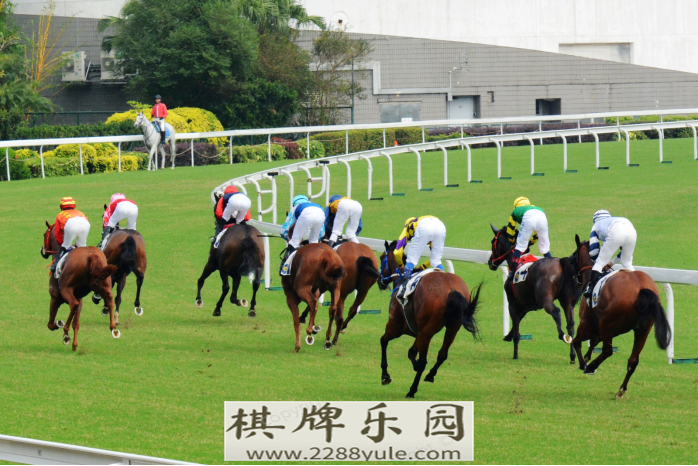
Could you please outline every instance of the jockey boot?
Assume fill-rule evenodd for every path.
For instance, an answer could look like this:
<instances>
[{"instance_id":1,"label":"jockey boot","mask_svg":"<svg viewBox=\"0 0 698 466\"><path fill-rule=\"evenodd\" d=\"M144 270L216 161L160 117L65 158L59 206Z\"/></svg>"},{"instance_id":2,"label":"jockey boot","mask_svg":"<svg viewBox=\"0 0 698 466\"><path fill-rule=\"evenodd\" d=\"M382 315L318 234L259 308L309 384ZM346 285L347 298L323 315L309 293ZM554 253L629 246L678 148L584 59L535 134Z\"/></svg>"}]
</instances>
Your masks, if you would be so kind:
<instances>
[{"instance_id":1,"label":"jockey boot","mask_svg":"<svg viewBox=\"0 0 698 466\"><path fill-rule=\"evenodd\" d=\"M279 271L279 275L283 269L285 263L288 258L296 249L288 243L283 259L282 257L280 268Z\"/></svg>"},{"instance_id":2,"label":"jockey boot","mask_svg":"<svg viewBox=\"0 0 698 466\"><path fill-rule=\"evenodd\" d=\"M61 246L53 263L51 264L50 269L51 272L55 272L57 264L67 251L67 249Z\"/></svg>"},{"instance_id":3,"label":"jockey boot","mask_svg":"<svg viewBox=\"0 0 698 466\"><path fill-rule=\"evenodd\" d=\"M240 225L247 225L247 220L242 220L240 223Z\"/></svg>"},{"instance_id":4,"label":"jockey boot","mask_svg":"<svg viewBox=\"0 0 698 466\"><path fill-rule=\"evenodd\" d=\"M160 133L161 139L160 143L161 145L165 145L166 141L166 133L165 131L161 131Z\"/></svg>"},{"instance_id":5,"label":"jockey boot","mask_svg":"<svg viewBox=\"0 0 698 466\"><path fill-rule=\"evenodd\" d=\"M331 240L328 243L329 247L334 248L334 247L336 243L335 241Z\"/></svg>"},{"instance_id":6,"label":"jockey boot","mask_svg":"<svg viewBox=\"0 0 698 466\"><path fill-rule=\"evenodd\" d=\"M97 247L101 249L103 245L105 239L113 232L115 228L108 226L104 228L101 241L100 242Z\"/></svg>"},{"instance_id":7,"label":"jockey boot","mask_svg":"<svg viewBox=\"0 0 698 466\"><path fill-rule=\"evenodd\" d=\"M597 271L593 270L592 269L590 279L588 285L583 294L585 298L591 298L592 293L595 286L601 276L601 273Z\"/></svg>"},{"instance_id":8,"label":"jockey boot","mask_svg":"<svg viewBox=\"0 0 698 466\"><path fill-rule=\"evenodd\" d=\"M545 258L552 258L552 256L550 252L546 252L544 255Z\"/></svg>"},{"instance_id":9,"label":"jockey boot","mask_svg":"<svg viewBox=\"0 0 698 466\"><path fill-rule=\"evenodd\" d=\"M522 252L515 249L512 252L511 266L509 271L508 280L511 281L513 280L515 272L519 265L519 262Z\"/></svg>"}]
</instances>

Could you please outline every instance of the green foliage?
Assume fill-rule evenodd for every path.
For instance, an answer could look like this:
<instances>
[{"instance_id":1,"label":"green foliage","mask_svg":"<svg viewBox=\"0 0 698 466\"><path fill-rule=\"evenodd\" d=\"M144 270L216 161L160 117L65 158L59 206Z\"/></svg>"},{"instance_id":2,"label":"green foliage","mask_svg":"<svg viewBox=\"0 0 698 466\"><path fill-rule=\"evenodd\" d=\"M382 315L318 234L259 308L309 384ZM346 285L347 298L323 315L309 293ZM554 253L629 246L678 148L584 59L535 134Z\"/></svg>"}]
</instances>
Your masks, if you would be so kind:
<instances>
[{"instance_id":1,"label":"green foliage","mask_svg":"<svg viewBox=\"0 0 698 466\"><path fill-rule=\"evenodd\" d=\"M14 135L18 128L22 127L25 124L23 108L13 107L15 108L8 109L0 108L0 140L5 140L14 139Z\"/></svg>"},{"instance_id":2,"label":"green foliage","mask_svg":"<svg viewBox=\"0 0 698 466\"><path fill-rule=\"evenodd\" d=\"M67 159L56 157L44 157L44 169L46 177L57 177L75 175L80 175L80 170L79 161L77 158ZM25 162L24 162L30 170L32 177L41 178L41 159L35 159Z\"/></svg>"},{"instance_id":3,"label":"green foliage","mask_svg":"<svg viewBox=\"0 0 698 466\"><path fill-rule=\"evenodd\" d=\"M34 158L39 157L39 153L37 151L29 149L19 149L14 151L14 155L9 156L16 160L22 160Z\"/></svg>"},{"instance_id":4,"label":"green foliage","mask_svg":"<svg viewBox=\"0 0 698 466\"><path fill-rule=\"evenodd\" d=\"M43 125L31 127L24 126L17 129L13 135L13 139L43 139L60 138L83 137L109 136L132 135L136 135L140 132L133 127L133 121L122 121L113 123L105 123L90 125Z\"/></svg>"},{"instance_id":5,"label":"green foliage","mask_svg":"<svg viewBox=\"0 0 698 466\"><path fill-rule=\"evenodd\" d=\"M94 163L96 172L115 172L119 170L119 160L118 155L111 155L113 156L97 159ZM139 157L132 155L121 155L121 171L135 171L139 169Z\"/></svg>"},{"instance_id":6,"label":"green foliage","mask_svg":"<svg viewBox=\"0 0 698 466\"><path fill-rule=\"evenodd\" d=\"M413 144L422 142L422 129L418 127L406 127L402 128L395 128L395 140L397 140L399 145Z\"/></svg>"},{"instance_id":7,"label":"green foliage","mask_svg":"<svg viewBox=\"0 0 698 466\"><path fill-rule=\"evenodd\" d=\"M325 157L326 153L323 143L317 140L310 140L310 159ZM303 156L307 158L307 144L303 141L299 141L299 150L302 152Z\"/></svg>"},{"instance_id":8,"label":"green foliage","mask_svg":"<svg viewBox=\"0 0 698 466\"><path fill-rule=\"evenodd\" d=\"M250 163L268 161L268 145L260 145L258 146L233 146L233 159L234 163ZM286 151L283 146L272 144L271 147L271 152L272 160L279 160L284 159L286 155ZM219 158L219 163L224 164L229 162L229 154L222 154Z\"/></svg>"},{"instance_id":9,"label":"green foliage","mask_svg":"<svg viewBox=\"0 0 698 466\"><path fill-rule=\"evenodd\" d=\"M460 131L448 134L428 135L428 133L425 137L426 142L433 142L451 139L455 139L460 138ZM421 133L420 136L420 141L418 142L421 142Z\"/></svg>"},{"instance_id":10,"label":"green foliage","mask_svg":"<svg viewBox=\"0 0 698 466\"><path fill-rule=\"evenodd\" d=\"M379 129L372 130L355 130L349 132L349 153L372 150L383 148L383 130ZM325 151L325 155L330 156L335 155L344 154L346 150L346 134L344 131L328 132L311 135L311 140L322 142ZM391 129L386 129L386 145L390 146L395 139L395 130Z\"/></svg>"},{"instance_id":11,"label":"green foliage","mask_svg":"<svg viewBox=\"0 0 698 466\"><path fill-rule=\"evenodd\" d=\"M227 126L241 129L246 128L279 127L285 126L298 108L296 92L284 84L271 82L261 79L257 79L240 87L235 97L228 101L218 103L214 105L215 111L223 120L227 122Z\"/></svg>"},{"instance_id":12,"label":"green foliage","mask_svg":"<svg viewBox=\"0 0 698 466\"><path fill-rule=\"evenodd\" d=\"M11 159L9 160L10 174L10 180L14 181L19 180L27 179L31 178L31 173L29 169L24 162L20 160ZM0 181L7 181L7 163L4 154L0 160Z\"/></svg>"}]
</instances>

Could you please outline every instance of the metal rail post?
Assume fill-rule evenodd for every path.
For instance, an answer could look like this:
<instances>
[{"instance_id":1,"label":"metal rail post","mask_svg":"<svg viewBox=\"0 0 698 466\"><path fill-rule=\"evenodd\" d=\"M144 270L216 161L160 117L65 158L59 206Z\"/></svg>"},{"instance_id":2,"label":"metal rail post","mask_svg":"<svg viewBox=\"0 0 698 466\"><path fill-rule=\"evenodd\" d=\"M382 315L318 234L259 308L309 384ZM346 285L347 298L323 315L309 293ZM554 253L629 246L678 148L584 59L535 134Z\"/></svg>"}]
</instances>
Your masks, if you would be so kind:
<instances>
[{"instance_id":1,"label":"metal rail post","mask_svg":"<svg viewBox=\"0 0 698 466\"><path fill-rule=\"evenodd\" d=\"M386 148L386 128L383 128L383 148Z\"/></svg>"},{"instance_id":2,"label":"metal rail post","mask_svg":"<svg viewBox=\"0 0 698 466\"><path fill-rule=\"evenodd\" d=\"M233 164L233 138L231 135L229 142L229 154L230 164Z\"/></svg>"},{"instance_id":3,"label":"metal rail post","mask_svg":"<svg viewBox=\"0 0 698 466\"><path fill-rule=\"evenodd\" d=\"M694 160L698 160L698 137L696 127L695 125L688 125L692 128L693 134Z\"/></svg>"},{"instance_id":4,"label":"metal rail post","mask_svg":"<svg viewBox=\"0 0 698 466\"><path fill-rule=\"evenodd\" d=\"M366 161L368 165L368 200L373 200L372 195L372 177L373 169L372 164L369 157L365 156L366 155L361 155L360 158L361 159ZM380 198L381 201L383 199L381 198Z\"/></svg>"},{"instance_id":5,"label":"metal rail post","mask_svg":"<svg viewBox=\"0 0 698 466\"><path fill-rule=\"evenodd\" d=\"M40 150L39 152L41 161L42 179L45 179L44 156L43 158L43 146L40 146Z\"/></svg>"},{"instance_id":6,"label":"metal rail post","mask_svg":"<svg viewBox=\"0 0 698 466\"><path fill-rule=\"evenodd\" d=\"M668 345L666 350L667 354L668 363L671 364L673 363L674 355L674 342L675 338L674 317L674 299L672 287L669 283L662 283L666 294L667 305L666 314L669 325L671 332L671 338Z\"/></svg>"},{"instance_id":7,"label":"metal rail post","mask_svg":"<svg viewBox=\"0 0 698 466\"><path fill-rule=\"evenodd\" d=\"M600 164L600 150L599 146L600 146L598 134L595 132L591 132L595 140L595 149L596 169L599 170L606 170L610 168L608 167L601 167Z\"/></svg>"},{"instance_id":8,"label":"metal rail post","mask_svg":"<svg viewBox=\"0 0 698 466\"><path fill-rule=\"evenodd\" d=\"M629 133L626 129L622 129L619 131L621 131L625 134L626 144L626 165L629 167L638 167L639 165L640 164L636 164L630 163L630 138Z\"/></svg>"},{"instance_id":9,"label":"metal rail post","mask_svg":"<svg viewBox=\"0 0 698 466\"><path fill-rule=\"evenodd\" d=\"M425 143L425 129L423 125L422 128L422 143Z\"/></svg>"},{"instance_id":10,"label":"metal rail post","mask_svg":"<svg viewBox=\"0 0 698 466\"><path fill-rule=\"evenodd\" d=\"M349 130L346 130L345 143L345 154L349 154Z\"/></svg>"},{"instance_id":11,"label":"metal rail post","mask_svg":"<svg viewBox=\"0 0 698 466\"><path fill-rule=\"evenodd\" d=\"M193 138L190 142L190 146L191 162L191 166L193 167L195 166L194 155L194 141ZM157 159L156 161L156 166L157 164Z\"/></svg>"},{"instance_id":12,"label":"metal rail post","mask_svg":"<svg viewBox=\"0 0 698 466\"><path fill-rule=\"evenodd\" d=\"M311 158L310 147L310 134L308 131L307 136L307 157L305 158L309 159Z\"/></svg>"},{"instance_id":13,"label":"metal rail post","mask_svg":"<svg viewBox=\"0 0 698 466\"><path fill-rule=\"evenodd\" d=\"M121 162L121 142L119 142L118 145L117 149L118 151L118 169L120 173L122 169Z\"/></svg>"},{"instance_id":14,"label":"metal rail post","mask_svg":"<svg viewBox=\"0 0 698 466\"><path fill-rule=\"evenodd\" d=\"M342 159L337 159L338 162L343 164L345 167L347 171L347 197L351 198L351 171L350 166L348 162Z\"/></svg>"},{"instance_id":15,"label":"metal rail post","mask_svg":"<svg viewBox=\"0 0 698 466\"><path fill-rule=\"evenodd\" d=\"M294 188L294 179L291 173L285 170L279 170L279 173L283 174L285 176L289 179L290 190L289 205L289 210L292 210L293 206Z\"/></svg>"},{"instance_id":16,"label":"metal rail post","mask_svg":"<svg viewBox=\"0 0 698 466\"><path fill-rule=\"evenodd\" d=\"M83 165L82 146L82 144L79 144L79 150L80 168L80 174L82 175L84 174ZM8 167L9 169L9 165L8 163ZM8 173L9 175L9 172Z\"/></svg>"},{"instance_id":17,"label":"metal rail post","mask_svg":"<svg viewBox=\"0 0 698 466\"><path fill-rule=\"evenodd\" d=\"M390 196L393 196L393 177L392 160L390 156L390 155L385 152L380 152L380 154L388 159L389 184L389 192Z\"/></svg>"},{"instance_id":18,"label":"metal rail post","mask_svg":"<svg viewBox=\"0 0 698 466\"><path fill-rule=\"evenodd\" d=\"M9 147L6 147L6 157L5 155L6 160L7 178L8 182L11 181L10 169L9 158Z\"/></svg>"},{"instance_id":19,"label":"metal rail post","mask_svg":"<svg viewBox=\"0 0 698 466\"><path fill-rule=\"evenodd\" d=\"M501 176L501 155L502 143L499 141L495 139L491 139L491 143L492 142L496 145L497 149L497 161L498 179L503 180L509 180L512 178L510 177L505 177Z\"/></svg>"},{"instance_id":20,"label":"metal rail post","mask_svg":"<svg viewBox=\"0 0 698 466\"><path fill-rule=\"evenodd\" d=\"M420 192L422 188L421 171L421 156L418 150L414 148L410 148L411 151L416 155L417 159L417 187Z\"/></svg>"}]
</instances>

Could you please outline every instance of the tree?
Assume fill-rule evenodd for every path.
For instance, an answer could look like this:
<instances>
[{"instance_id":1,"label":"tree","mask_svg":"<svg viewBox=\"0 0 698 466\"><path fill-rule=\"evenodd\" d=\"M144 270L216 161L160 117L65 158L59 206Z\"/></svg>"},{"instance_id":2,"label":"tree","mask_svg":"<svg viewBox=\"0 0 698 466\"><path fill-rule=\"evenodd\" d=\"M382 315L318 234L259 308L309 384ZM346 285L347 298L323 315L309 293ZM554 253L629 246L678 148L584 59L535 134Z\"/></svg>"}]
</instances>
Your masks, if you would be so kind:
<instances>
[{"instance_id":1,"label":"tree","mask_svg":"<svg viewBox=\"0 0 698 466\"><path fill-rule=\"evenodd\" d=\"M328 125L340 123L341 117L341 108L353 108L354 99L365 99L363 93L364 89L360 84L356 75L360 78L366 71L356 69L368 58L373 49L371 43L363 39L353 39L343 31L336 29L330 29L321 32L313 43L312 54L314 79L311 88L301 106L301 111L298 117L299 123L307 125Z\"/></svg>"},{"instance_id":2,"label":"tree","mask_svg":"<svg viewBox=\"0 0 698 466\"><path fill-rule=\"evenodd\" d=\"M268 34L273 33L290 36L296 28L315 26L322 30L326 28L325 20L322 17L309 15L303 6L295 0L236 0L241 14L250 21L257 27L260 34Z\"/></svg>"},{"instance_id":3,"label":"tree","mask_svg":"<svg viewBox=\"0 0 698 466\"><path fill-rule=\"evenodd\" d=\"M66 55L57 51L66 49L66 42L61 40L66 29L70 25L70 21L65 22L59 29L52 34L51 26L55 9L54 0L50 0L44 9L44 13L39 18L39 24L28 40L28 53L29 79L35 91L41 93L56 86L51 78L59 73L67 60Z\"/></svg>"}]
</instances>

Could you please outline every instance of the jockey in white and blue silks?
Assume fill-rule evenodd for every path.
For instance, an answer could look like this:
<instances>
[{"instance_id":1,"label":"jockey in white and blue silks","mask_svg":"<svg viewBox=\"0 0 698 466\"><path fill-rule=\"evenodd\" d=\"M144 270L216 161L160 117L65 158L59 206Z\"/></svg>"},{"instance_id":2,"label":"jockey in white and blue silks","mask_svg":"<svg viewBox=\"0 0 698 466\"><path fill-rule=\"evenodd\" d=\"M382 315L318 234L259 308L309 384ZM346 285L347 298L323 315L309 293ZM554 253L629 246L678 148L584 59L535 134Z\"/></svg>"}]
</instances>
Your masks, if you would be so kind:
<instances>
[{"instance_id":1,"label":"jockey in white and blue silks","mask_svg":"<svg viewBox=\"0 0 698 466\"><path fill-rule=\"evenodd\" d=\"M609 262L619 260L623 268L634 272L632 260L637 238L637 234L632 224L628 219L621 217L614 217L606 210L598 210L593 217L593 225L590 236L589 251L591 258L595 260L588 286L584 293L585 297L590 297L594 287L598 281L604 268ZM615 260L614 254L620 248L620 253Z\"/></svg>"},{"instance_id":2,"label":"jockey in white and blue silks","mask_svg":"<svg viewBox=\"0 0 698 466\"><path fill-rule=\"evenodd\" d=\"M309 231L309 243L317 243L324 234L324 228L325 216L323 208L317 204L310 202L307 196L303 195L294 196L293 203L293 207L282 226L281 232L281 236L288 241L285 255L281 262L281 267L292 252L299 248L303 238ZM293 235L289 240L288 232L295 223Z\"/></svg>"},{"instance_id":3,"label":"jockey in white and blue silks","mask_svg":"<svg viewBox=\"0 0 698 466\"><path fill-rule=\"evenodd\" d=\"M363 228L361 217L362 213L362 205L358 202L352 199L338 195L335 195L329 198L329 203L325 209L325 227L327 228L330 222L332 222L332 229L329 241L329 246L333 247L338 237L341 236L344 225L348 222L346 230L346 239L351 242L358 243L357 236Z\"/></svg>"}]
</instances>

